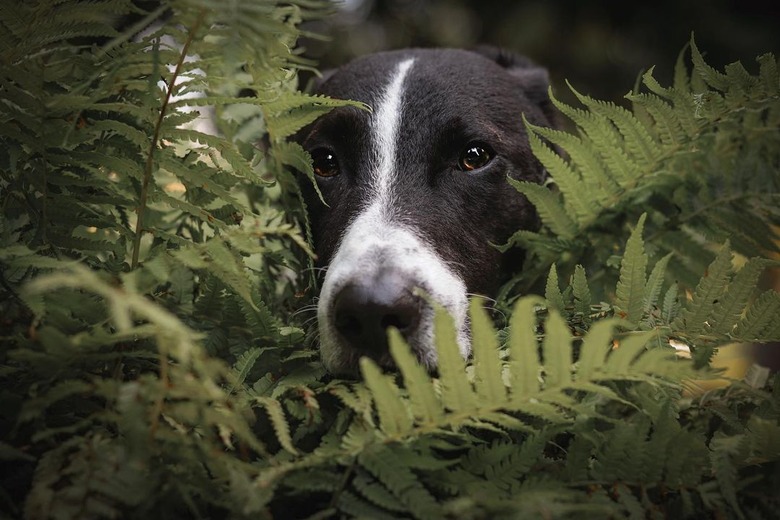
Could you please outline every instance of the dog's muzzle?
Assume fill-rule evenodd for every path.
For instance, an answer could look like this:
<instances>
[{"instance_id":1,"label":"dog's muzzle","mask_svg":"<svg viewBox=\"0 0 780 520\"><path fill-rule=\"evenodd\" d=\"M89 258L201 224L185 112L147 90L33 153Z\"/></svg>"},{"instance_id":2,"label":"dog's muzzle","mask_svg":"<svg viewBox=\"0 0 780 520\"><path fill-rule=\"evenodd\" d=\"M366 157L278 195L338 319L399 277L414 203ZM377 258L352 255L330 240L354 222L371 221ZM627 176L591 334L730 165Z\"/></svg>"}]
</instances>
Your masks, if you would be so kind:
<instances>
[{"instance_id":1,"label":"dog's muzzle","mask_svg":"<svg viewBox=\"0 0 780 520\"><path fill-rule=\"evenodd\" d=\"M419 293L414 280L395 270L384 269L372 277L359 277L346 284L334 297L333 322L334 328L349 348L358 352L364 352L369 356L381 358L388 352L387 331L391 326L398 329L405 338L413 338L417 336L425 303Z\"/></svg>"},{"instance_id":2,"label":"dog's muzzle","mask_svg":"<svg viewBox=\"0 0 780 520\"><path fill-rule=\"evenodd\" d=\"M348 230L327 271L318 304L318 321L320 336L320 348L324 365L333 373L357 373L360 356L368 356L382 366L393 367L393 361L388 350L387 329L397 327L422 365L432 370L436 365L436 352L434 346L434 313L431 301L440 305L453 316L461 351L466 357L470 350L466 321L467 301L465 283L424 240L420 239L413 230L377 217L369 211L355 220Z\"/></svg>"}]
</instances>

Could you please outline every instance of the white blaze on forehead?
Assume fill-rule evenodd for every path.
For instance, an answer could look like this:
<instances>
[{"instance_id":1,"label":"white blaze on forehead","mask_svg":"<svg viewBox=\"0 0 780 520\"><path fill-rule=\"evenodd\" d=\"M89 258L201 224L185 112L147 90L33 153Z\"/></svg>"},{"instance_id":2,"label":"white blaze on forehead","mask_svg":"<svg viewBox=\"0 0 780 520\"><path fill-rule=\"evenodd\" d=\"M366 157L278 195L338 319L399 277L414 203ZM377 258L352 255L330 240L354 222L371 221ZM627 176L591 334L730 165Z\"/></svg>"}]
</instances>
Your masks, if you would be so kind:
<instances>
[{"instance_id":1,"label":"white blaze on forehead","mask_svg":"<svg viewBox=\"0 0 780 520\"><path fill-rule=\"evenodd\" d=\"M372 123L372 128L374 135L374 143L377 162L372 169L372 177L374 194L380 204L388 204L392 181L395 171L395 160L398 138L399 127L402 111L403 85L407 75L414 62L414 59L407 59L398 65L391 81L379 102Z\"/></svg>"},{"instance_id":2,"label":"white blaze on forehead","mask_svg":"<svg viewBox=\"0 0 780 520\"><path fill-rule=\"evenodd\" d=\"M465 357L470 349L466 325L467 300L465 283L421 236L413 224L394 222L392 218L393 188L398 168L396 153L400 136L399 128L403 110L404 81L415 61L408 59L398 64L375 108L371 123L374 152L369 164L369 198L363 202L356 218L348 225L327 271L318 303L318 319L321 337L320 349L326 367L337 372L349 367L344 365L349 358L334 327L333 304L337 293L349 283L372 283L384 272L391 270L401 274L426 292L453 315L456 324L461 351ZM407 339L417 350L423 362L430 366L435 365L436 356L433 344L433 312L427 312L422 317L419 329L414 336Z\"/></svg>"}]
</instances>

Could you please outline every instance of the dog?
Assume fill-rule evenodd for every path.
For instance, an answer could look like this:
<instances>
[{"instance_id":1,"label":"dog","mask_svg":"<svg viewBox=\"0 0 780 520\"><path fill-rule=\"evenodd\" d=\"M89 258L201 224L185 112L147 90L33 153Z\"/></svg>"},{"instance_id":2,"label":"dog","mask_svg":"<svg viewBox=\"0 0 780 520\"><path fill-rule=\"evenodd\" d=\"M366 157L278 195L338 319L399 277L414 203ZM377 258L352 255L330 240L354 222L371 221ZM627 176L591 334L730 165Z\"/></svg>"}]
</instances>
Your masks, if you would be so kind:
<instances>
[{"instance_id":1,"label":"dog","mask_svg":"<svg viewBox=\"0 0 780 520\"><path fill-rule=\"evenodd\" d=\"M471 353L467 312L469 295L493 295L508 272L520 266L519 255L502 255L494 245L505 243L517 229L538 229L539 221L533 206L507 182L507 177L540 183L545 179L544 169L532 154L522 117L535 125L554 126L555 112L548 96L548 73L527 59L491 47L473 50L445 49L413 49L382 52L362 57L324 75L314 91L333 98L358 100L372 108L368 111L350 107L338 107L302 130L295 138L311 155L318 191L310 180L302 180L301 189L309 214L317 264L325 273L317 306L321 359L331 374L357 374L359 358L366 355L385 368L394 366L388 350L387 328L397 327L427 370L436 368L436 354L433 344L433 300L453 316L460 351L465 358Z\"/></svg>"}]
</instances>

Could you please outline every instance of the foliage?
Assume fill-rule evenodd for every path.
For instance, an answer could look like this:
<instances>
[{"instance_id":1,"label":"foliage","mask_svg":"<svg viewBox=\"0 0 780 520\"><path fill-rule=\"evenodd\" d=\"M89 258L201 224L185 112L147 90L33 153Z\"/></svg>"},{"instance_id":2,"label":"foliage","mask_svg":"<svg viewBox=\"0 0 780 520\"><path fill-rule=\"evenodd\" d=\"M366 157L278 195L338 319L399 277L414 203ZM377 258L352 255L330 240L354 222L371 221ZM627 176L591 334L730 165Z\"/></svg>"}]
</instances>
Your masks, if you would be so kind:
<instances>
[{"instance_id":1,"label":"foliage","mask_svg":"<svg viewBox=\"0 0 780 520\"><path fill-rule=\"evenodd\" d=\"M0 512L11 517L473 518L598 516L769 516L777 509L777 462L780 455L780 378L770 386L733 381L720 390L698 392L699 381L718 376L708 365L715 348L733 341L779 341L777 291L757 291L759 275L776 264L760 256L776 251L779 86L775 58L761 57L758 77L735 64L722 73L710 69L692 44L693 68L689 74L680 58L674 87L664 88L645 74L646 93L632 92L633 112L581 96L585 109L561 108L580 129L574 134L530 127L534 148L559 190L517 185L539 209L545 226L539 233L518 232L513 241L529 247L530 262L499 303L511 316L498 330L479 303L471 307L474 359L461 359L449 315L437 313L438 374L426 374L395 331L390 342L399 373L385 374L369 360L362 361L363 382L331 379L317 360L304 306L311 296L305 216L292 169L311 174L308 156L285 138L332 107L348 103L296 93L296 72L311 67L295 49L301 22L324 14L319 2L176 0L149 11L129 0L1 5L0 189L2 197L0 401ZM193 106L214 111L221 135L203 132ZM518 287L529 287L544 279L544 295L515 298ZM567 152L565 159L551 153L550 143ZM131 25L117 30L117 14Z\"/></svg>"},{"instance_id":2,"label":"foliage","mask_svg":"<svg viewBox=\"0 0 780 520\"><path fill-rule=\"evenodd\" d=\"M533 269L541 277L552 263L569 275L580 260L591 277L616 277L614 253L622 248L633 225L642 213L647 213L646 226L652 248L650 258L657 260L673 252L669 273L686 286L693 287L720 243L730 239L735 251L744 256L779 253L778 228L772 224L780 220L777 166L780 154L777 60L770 53L758 57L759 75L753 76L738 62L727 67L725 75L709 67L692 40L693 72L687 72L682 52L676 65L673 87L662 87L654 78L652 69L641 77L645 92L638 87L626 96L633 104L633 112L616 104L595 100L572 89L585 108L573 108L553 98L555 106L576 125L576 133L529 126L532 147L558 187L557 193L524 182L516 185L539 209L545 228L540 234L521 230L509 242L528 246L533 252L525 268L521 285L527 289L534 280L525 273ZM558 156L551 146L562 148L567 157ZM610 282L601 287L615 287Z\"/></svg>"}]
</instances>

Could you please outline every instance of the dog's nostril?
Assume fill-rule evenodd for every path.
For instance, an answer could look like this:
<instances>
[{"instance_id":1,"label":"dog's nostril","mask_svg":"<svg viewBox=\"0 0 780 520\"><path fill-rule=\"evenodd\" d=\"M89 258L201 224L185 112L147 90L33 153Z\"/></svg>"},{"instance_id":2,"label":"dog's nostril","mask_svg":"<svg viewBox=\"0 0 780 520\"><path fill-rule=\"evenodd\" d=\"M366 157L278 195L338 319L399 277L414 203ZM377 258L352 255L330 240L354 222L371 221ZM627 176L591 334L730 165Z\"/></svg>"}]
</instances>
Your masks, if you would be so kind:
<instances>
[{"instance_id":1,"label":"dog's nostril","mask_svg":"<svg viewBox=\"0 0 780 520\"><path fill-rule=\"evenodd\" d=\"M389 314L382 317L380 321L382 327L386 329L390 327L395 327L399 329L403 329L406 328L407 324L399 315Z\"/></svg>"},{"instance_id":2,"label":"dog's nostril","mask_svg":"<svg viewBox=\"0 0 780 520\"><path fill-rule=\"evenodd\" d=\"M348 312L341 312L336 314L336 328L343 334L360 334L362 330L362 326L359 318L356 316Z\"/></svg>"},{"instance_id":3,"label":"dog's nostril","mask_svg":"<svg viewBox=\"0 0 780 520\"><path fill-rule=\"evenodd\" d=\"M337 294L334 304L334 325L339 334L355 349L380 353L387 351L387 329L392 326L407 334L413 333L419 323L421 308L421 300L408 289L409 284L402 283L402 279L390 278L380 278L378 282L369 285L361 284L348 284Z\"/></svg>"}]
</instances>

